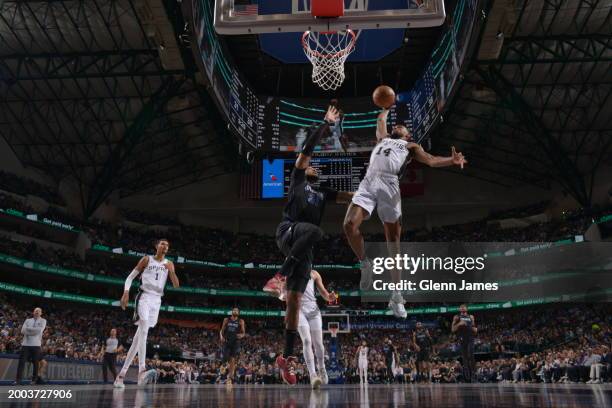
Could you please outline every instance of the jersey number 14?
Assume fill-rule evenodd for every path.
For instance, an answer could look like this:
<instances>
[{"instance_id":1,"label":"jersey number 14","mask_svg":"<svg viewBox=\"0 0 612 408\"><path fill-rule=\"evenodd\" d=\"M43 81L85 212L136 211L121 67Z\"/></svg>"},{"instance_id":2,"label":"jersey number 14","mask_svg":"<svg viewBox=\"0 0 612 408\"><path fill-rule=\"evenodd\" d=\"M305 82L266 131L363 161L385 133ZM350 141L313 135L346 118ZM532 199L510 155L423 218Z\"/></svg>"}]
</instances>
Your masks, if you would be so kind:
<instances>
[{"instance_id":1,"label":"jersey number 14","mask_svg":"<svg viewBox=\"0 0 612 408\"><path fill-rule=\"evenodd\" d=\"M380 155L381 153L381 152L386 156L388 157L390 154L392 149L390 148L384 149L383 151L383 146L381 146L376 153L376 155Z\"/></svg>"}]
</instances>

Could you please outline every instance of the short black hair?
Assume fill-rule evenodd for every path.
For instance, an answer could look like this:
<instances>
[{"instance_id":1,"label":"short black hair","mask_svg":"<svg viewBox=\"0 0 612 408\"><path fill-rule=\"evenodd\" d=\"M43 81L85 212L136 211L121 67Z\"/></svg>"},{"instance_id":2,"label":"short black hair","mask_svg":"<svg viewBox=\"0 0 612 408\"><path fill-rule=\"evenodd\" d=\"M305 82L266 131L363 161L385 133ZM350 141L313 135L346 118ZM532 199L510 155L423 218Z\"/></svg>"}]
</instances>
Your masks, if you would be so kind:
<instances>
[{"instance_id":1,"label":"short black hair","mask_svg":"<svg viewBox=\"0 0 612 408\"><path fill-rule=\"evenodd\" d=\"M397 130L394 127L389 136L392 139L398 139L402 137L401 135L395 132ZM411 133L407 126L403 125L404 124L399 124L398 127L400 126L404 128L408 131L409 136L411 136Z\"/></svg>"},{"instance_id":2,"label":"short black hair","mask_svg":"<svg viewBox=\"0 0 612 408\"><path fill-rule=\"evenodd\" d=\"M170 243L170 241L166 238L160 238L156 240L155 245L156 247L160 242L164 241L168 243L169 245Z\"/></svg>"}]
</instances>

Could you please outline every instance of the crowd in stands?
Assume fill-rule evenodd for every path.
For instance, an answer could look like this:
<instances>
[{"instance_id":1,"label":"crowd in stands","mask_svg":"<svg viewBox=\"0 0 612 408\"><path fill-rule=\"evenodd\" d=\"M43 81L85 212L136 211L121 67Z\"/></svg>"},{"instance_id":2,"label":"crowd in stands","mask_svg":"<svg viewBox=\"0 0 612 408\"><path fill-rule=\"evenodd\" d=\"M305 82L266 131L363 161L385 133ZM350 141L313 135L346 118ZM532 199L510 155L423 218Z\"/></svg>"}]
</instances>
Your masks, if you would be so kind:
<instances>
[{"instance_id":1,"label":"crowd in stands","mask_svg":"<svg viewBox=\"0 0 612 408\"><path fill-rule=\"evenodd\" d=\"M123 219L140 224L170 226L179 224L178 219L174 217L165 215L159 213L155 213L125 208L127 209L121 209L121 214Z\"/></svg>"},{"instance_id":2,"label":"crowd in stands","mask_svg":"<svg viewBox=\"0 0 612 408\"><path fill-rule=\"evenodd\" d=\"M151 253L153 242L162 234L171 240L171 253L188 259L205 260L222 263L235 262L278 263L283 261L273 237L269 235L241 234L235 235L226 231L195 227L182 227L162 232L151 230L140 230L122 226L115 229L90 229L89 233L94 243L99 243L113 248L118 247ZM534 224L527 227L502 229L485 221L459 225L434 228L430 231L405 231L402 240L409 241L428 242L548 242L572 237L583 233L595 219L612 212L612 208L608 207L588 212L578 211L566 213L564 219ZM318 264L354 264L356 260L343 235L327 235L316 249ZM371 235L366 238L371 241L384 240L383 235Z\"/></svg>"},{"instance_id":3,"label":"crowd in stands","mask_svg":"<svg viewBox=\"0 0 612 408\"><path fill-rule=\"evenodd\" d=\"M547 208L550 204L550 200L544 200L542 201L524 206L501 210L495 210L490 213L487 219L492 220L496 220L512 218L522 218L531 216L535 214L539 214L544 213Z\"/></svg>"},{"instance_id":4,"label":"crowd in stands","mask_svg":"<svg viewBox=\"0 0 612 408\"><path fill-rule=\"evenodd\" d=\"M33 195L41 198L52 204L63 206L67 205L64 201L53 188L30 179L18 176L12 173L0 171L0 189L24 196L29 195Z\"/></svg>"},{"instance_id":5,"label":"crowd in stands","mask_svg":"<svg viewBox=\"0 0 612 408\"><path fill-rule=\"evenodd\" d=\"M479 358L477 380L483 382L514 381L562 382L611 381L612 308L607 304L595 305L564 305L560 304L529 309L519 309L476 314L479 328L477 354ZM358 383L356 352L358 345L365 340L370 348L369 359L370 381L376 383L392 381L405 382L425 381L440 382L462 382L461 365L458 359L458 346L449 329L450 315L430 316L428 323L434 342L430 377L417 377L410 329L357 329L348 334L340 334L337 339L341 348L337 358L345 381ZM224 381L226 372L222 363L218 330L213 328L187 327L161 322L149 333L149 367L158 370L158 382L186 382L217 383ZM95 308L80 308L72 304L55 304L43 305L43 315L48 321L43 340L43 350L47 359L54 358L99 361L103 343L111 328L117 328L121 345L127 350L135 330L129 312ZM279 319L247 319L247 335L242 341L237 373L239 382L262 383L275 383L279 381L278 371L274 364L282 335ZM0 353L17 353L20 346L20 326L38 303L15 300L0 295ZM394 379L388 379L382 345L388 337L397 348L397 365L393 368ZM183 351L198 352L204 358L197 362L180 360ZM299 380L306 383L310 380L300 357L296 370ZM325 343L328 352L330 339L326 334ZM369 319L355 318L356 323ZM211 317L211 324L219 324ZM124 352L117 361L123 361ZM301 351L298 343L296 350Z\"/></svg>"},{"instance_id":6,"label":"crowd in stands","mask_svg":"<svg viewBox=\"0 0 612 408\"><path fill-rule=\"evenodd\" d=\"M109 247L151 253L155 239L163 235L171 241L171 255L197 260L204 260L222 263L239 262L282 263L282 256L278 250L273 234L237 234L217 229L183 225L171 216L155 214L129 209L121 210L124 219L144 224L167 225L162 233L158 229L130 227L121 223L114 225L97 220L84 221L51 206L47 212L39 215L75 226L86 231L94 244L101 244ZM543 211L546 201L522 208L495 213L486 219L465 224L437 227L430 230L404 230L402 241L433 242L548 242L575 236L583 233L593 221L604 215L612 213L612 206L603 207L597 206L588 210L582 209L566 212L562 218L518 228L502 228L494 223L489 223L490 219L511 216L524 216ZM356 260L343 234L330 234L316 248L318 264L354 264ZM28 213L34 212L27 205L14 197L0 192L0 208L11 208ZM0 181L5 180L7 186L16 186L14 176L0 172ZM384 240L383 235L371 235L365 238L370 241ZM32 231L33 236L45 238L39 231ZM34 194L37 190L30 187L22 187ZM26 179L18 179L27 185ZM46 190L41 188L43 196Z\"/></svg>"}]
</instances>

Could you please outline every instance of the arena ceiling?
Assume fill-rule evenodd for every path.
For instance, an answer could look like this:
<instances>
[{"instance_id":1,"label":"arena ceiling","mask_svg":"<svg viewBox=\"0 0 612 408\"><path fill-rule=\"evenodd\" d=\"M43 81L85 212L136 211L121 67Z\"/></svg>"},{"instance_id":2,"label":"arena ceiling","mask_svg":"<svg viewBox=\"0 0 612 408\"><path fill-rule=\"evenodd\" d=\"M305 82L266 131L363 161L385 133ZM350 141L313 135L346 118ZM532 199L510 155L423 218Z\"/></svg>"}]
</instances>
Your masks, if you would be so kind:
<instances>
[{"instance_id":1,"label":"arena ceiling","mask_svg":"<svg viewBox=\"0 0 612 408\"><path fill-rule=\"evenodd\" d=\"M0 131L23 165L41 170L59 182L67 177L74 177L80 186L82 206L88 216L116 189L127 195L143 191L161 192L228 172L236 156L234 145L227 146L219 115L206 91L196 80L196 70L189 42L189 30L183 20L179 4L174 0L145 0L27 1L0 1Z\"/></svg>"},{"instance_id":2,"label":"arena ceiling","mask_svg":"<svg viewBox=\"0 0 612 408\"><path fill-rule=\"evenodd\" d=\"M444 153L452 143L466 152L471 162L464 174L510 187L524 182L546 188L556 181L581 204L590 205L595 174L603 162L612 165L612 2L605 0L495 0L491 6L478 51L465 73L464 78L441 127L432 138L436 153Z\"/></svg>"}]
</instances>

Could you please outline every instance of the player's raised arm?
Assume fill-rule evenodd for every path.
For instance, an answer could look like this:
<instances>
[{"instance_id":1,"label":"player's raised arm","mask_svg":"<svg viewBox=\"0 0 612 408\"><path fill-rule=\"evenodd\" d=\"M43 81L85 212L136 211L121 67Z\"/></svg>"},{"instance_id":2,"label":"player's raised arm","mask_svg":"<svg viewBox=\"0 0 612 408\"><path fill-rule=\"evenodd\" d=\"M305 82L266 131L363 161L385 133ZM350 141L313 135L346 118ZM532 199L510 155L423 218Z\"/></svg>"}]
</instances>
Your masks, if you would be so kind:
<instances>
[{"instance_id":1,"label":"player's raised arm","mask_svg":"<svg viewBox=\"0 0 612 408\"><path fill-rule=\"evenodd\" d=\"M456 151L454 145L451 149L451 155L447 157L435 156L428 153L418 144L414 143L409 143L407 147L412 150L414 156L417 161L431 167L446 167L456 165L461 167L461 170L467 162L462 153Z\"/></svg>"},{"instance_id":2,"label":"player's raised arm","mask_svg":"<svg viewBox=\"0 0 612 408\"><path fill-rule=\"evenodd\" d=\"M315 148L319 143L323 136L329 136L331 131L330 126L334 125L339 116L339 113L336 107L330 105L324 118L324 122L315 129L310 131L303 145L302 150L297 159L295 165L296 169L306 169L310 163L310 159Z\"/></svg>"},{"instance_id":3,"label":"player's raised arm","mask_svg":"<svg viewBox=\"0 0 612 408\"><path fill-rule=\"evenodd\" d=\"M383 107L383 109L379 114L377 118L377 122L376 133L377 142L387 137L388 137L387 121L387 117L389 113L389 109L384 109Z\"/></svg>"},{"instance_id":4,"label":"player's raised arm","mask_svg":"<svg viewBox=\"0 0 612 408\"><path fill-rule=\"evenodd\" d=\"M166 264L166 268L167 268L170 279L174 288L178 288L180 285L178 277L176 274L174 265L172 262L168 261Z\"/></svg>"},{"instance_id":5,"label":"player's raised arm","mask_svg":"<svg viewBox=\"0 0 612 408\"><path fill-rule=\"evenodd\" d=\"M144 271L148 264L149 260L148 256L143 256L140 260L136 266L128 276L125 281L124 286L124 291L120 301L121 307L124 311L128 305L129 297L129 291L131 287L133 280Z\"/></svg>"}]
</instances>

